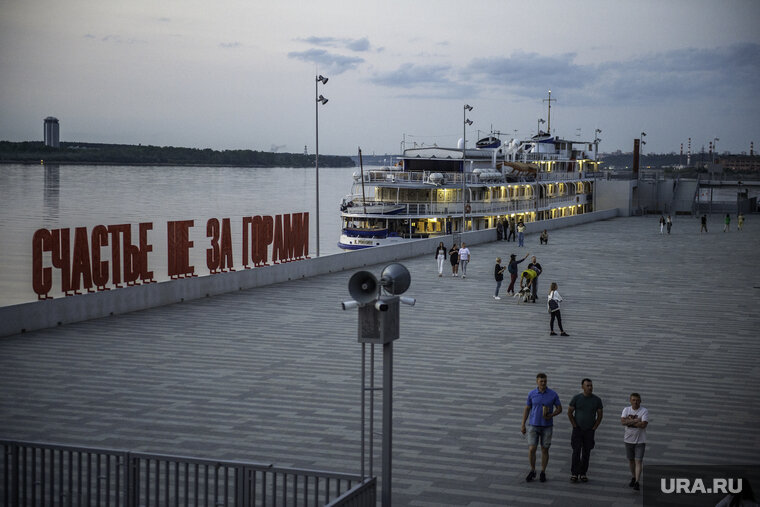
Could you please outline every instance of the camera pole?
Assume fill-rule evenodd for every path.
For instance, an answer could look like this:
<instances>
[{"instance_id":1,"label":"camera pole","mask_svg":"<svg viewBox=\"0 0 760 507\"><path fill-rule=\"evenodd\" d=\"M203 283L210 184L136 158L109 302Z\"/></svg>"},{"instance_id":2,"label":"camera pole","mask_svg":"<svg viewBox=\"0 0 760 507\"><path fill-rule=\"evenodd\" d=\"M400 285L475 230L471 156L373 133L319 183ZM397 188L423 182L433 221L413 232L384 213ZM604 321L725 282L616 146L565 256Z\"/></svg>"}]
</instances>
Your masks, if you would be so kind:
<instances>
[{"instance_id":1,"label":"camera pole","mask_svg":"<svg viewBox=\"0 0 760 507\"><path fill-rule=\"evenodd\" d=\"M361 473L364 480L365 448L365 407L366 391L370 391L369 423L370 427L369 444L369 477L373 472L373 463L374 391L374 345L383 344L383 371L382 446L382 480L381 503L383 507L392 507L392 412L393 390L393 342L399 338L400 330L400 302L413 306L416 302L414 298L397 296L407 290L411 281L408 270L402 264L391 264L384 269L379 282L371 273L364 271L356 272L349 281L349 293L355 300L343 302L343 309L358 308L358 340L362 345L362 356L361 443ZM366 389L366 346L369 342L371 347L370 370L370 388ZM388 294L381 294L383 290Z\"/></svg>"}]
</instances>

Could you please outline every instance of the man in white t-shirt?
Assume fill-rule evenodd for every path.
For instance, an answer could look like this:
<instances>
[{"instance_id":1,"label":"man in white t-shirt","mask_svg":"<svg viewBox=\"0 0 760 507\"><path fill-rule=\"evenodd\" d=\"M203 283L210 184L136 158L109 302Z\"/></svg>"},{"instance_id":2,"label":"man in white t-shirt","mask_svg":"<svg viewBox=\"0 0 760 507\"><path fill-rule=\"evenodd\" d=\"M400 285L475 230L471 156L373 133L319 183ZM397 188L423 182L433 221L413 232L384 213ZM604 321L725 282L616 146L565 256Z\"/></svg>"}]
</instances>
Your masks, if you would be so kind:
<instances>
[{"instance_id":1,"label":"man in white t-shirt","mask_svg":"<svg viewBox=\"0 0 760 507\"><path fill-rule=\"evenodd\" d=\"M646 430L649 421L648 410L641 406L641 396L637 393L631 393L630 398L631 406L624 408L621 415L621 423L625 428L624 440L629 466L632 476L629 486L638 491L640 488L639 481L642 470L642 465L646 444Z\"/></svg>"},{"instance_id":2,"label":"man in white t-shirt","mask_svg":"<svg viewBox=\"0 0 760 507\"><path fill-rule=\"evenodd\" d=\"M462 278L466 278L466 273L467 265L471 257L470 250L467 248L465 243L463 242L459 251L459 258L460 270L462 273Z\"/></svg>"}]
</instances>

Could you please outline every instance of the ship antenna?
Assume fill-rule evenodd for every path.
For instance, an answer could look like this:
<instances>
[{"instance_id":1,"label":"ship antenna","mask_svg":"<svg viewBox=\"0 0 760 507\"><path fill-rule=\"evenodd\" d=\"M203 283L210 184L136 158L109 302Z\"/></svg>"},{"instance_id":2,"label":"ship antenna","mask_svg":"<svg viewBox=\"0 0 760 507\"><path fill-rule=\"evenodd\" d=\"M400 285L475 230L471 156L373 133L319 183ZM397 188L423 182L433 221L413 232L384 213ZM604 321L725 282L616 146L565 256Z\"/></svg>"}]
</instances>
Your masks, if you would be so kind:
<instances>
[{"instance_id":1,"label":"ship antenna","mask_svg":"<svg viewBox=\"0 0 760 507\"><path fill-rule=\"evenodd\" d=\"M543 99L544 102L548 102L548 114L547 119L548 117L547 127L548 133L551 137L551 102L557 100L551 98L551 90L549 90L548 93L548 99Z\"/></svg>"},{"instance_id":2,"label":"ship antenna","mask_svg":"<svg viewBox=\"0 0 760 507\"><path fill-rule=\"evenodd\" d=\"M361 178L362 182L362 199L364 214L366 215L367 212L366 207L366 201L365 188L363 170L363 164L361 148L359 146L358 151L358 152L360 164Z\"/></svg>"}]
</instances>

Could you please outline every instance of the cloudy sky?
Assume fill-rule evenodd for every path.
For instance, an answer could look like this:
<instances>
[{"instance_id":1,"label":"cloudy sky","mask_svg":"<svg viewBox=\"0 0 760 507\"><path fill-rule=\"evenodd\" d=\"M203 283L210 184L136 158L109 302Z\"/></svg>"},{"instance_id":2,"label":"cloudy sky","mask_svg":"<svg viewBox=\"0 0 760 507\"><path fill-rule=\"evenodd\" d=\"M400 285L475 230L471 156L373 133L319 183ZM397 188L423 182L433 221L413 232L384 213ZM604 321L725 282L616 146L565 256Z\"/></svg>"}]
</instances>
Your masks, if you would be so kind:
<instances>
[{"instance_id":1,"label":"cloudy sky","mask_svg":"<svg viewBox=\"0 0 760 507\"><path fill-rule=\"evenodd\" d=\"M748 152L751 140L760 145L760 2L756 0L575 1L445 0L212 0L0 0L0 140L42 140L42 118L52 115L60 119L61 140L294 152L315 151L315 75L324 74L330 81L318 90L330 101L319 109L320 152L324 154L397 153L402 143L454 145L462 134L464 103L472 105L468 140L493 130L520 136L534 134L540 118L546 119L546 92L552 91L552 129L558 136L593 140L594 128L602 129L600 151L631 150L633 139L645 130L648 152L677 152L690 136L694 152L718 137L718 151Z\"/></svg>"}]
</instances>

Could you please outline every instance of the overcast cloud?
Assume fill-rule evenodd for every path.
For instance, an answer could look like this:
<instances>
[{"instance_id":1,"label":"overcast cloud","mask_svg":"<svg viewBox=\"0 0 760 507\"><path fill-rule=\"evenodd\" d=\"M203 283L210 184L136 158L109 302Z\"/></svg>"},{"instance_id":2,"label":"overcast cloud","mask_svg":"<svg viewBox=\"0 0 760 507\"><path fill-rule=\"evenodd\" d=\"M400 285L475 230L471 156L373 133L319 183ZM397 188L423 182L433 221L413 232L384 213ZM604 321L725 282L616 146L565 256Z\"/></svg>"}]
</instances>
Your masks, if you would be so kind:
<instances>
[{"instance_id":1,"label":"overcast cloud","mask_svg":"<svg viewBox=\"0 0 760 507\"><path fill-rule=\"evenodd\" d=\"M595 128L603 129L602 151L631 150L632 139L646 129L648 151L673 152L691 136L695 147L719 137L721 150L748 151L750 141L760 141L760 3L753 0L718 2L699 0L643 1L520 2L504 0L474 0L466 5L450 0L353 2L346 0L257 2L181 0L120 2L83 0L0 0L0 140L42 140L42 118L51 115L60 118L62 140L264 150L313 151L315 75L322 74L331 79L317 90L331 101L320 109L320 152L351 155L361 145L365 153L397 152L403 136L454 145L462 131L462 104L473 104L471 132L487 133L491 128L523 136L534 134L538 118L545 118L547 92L552 89L552 127L557 135L591 137Z\"/></svg>"}]
</instances>

